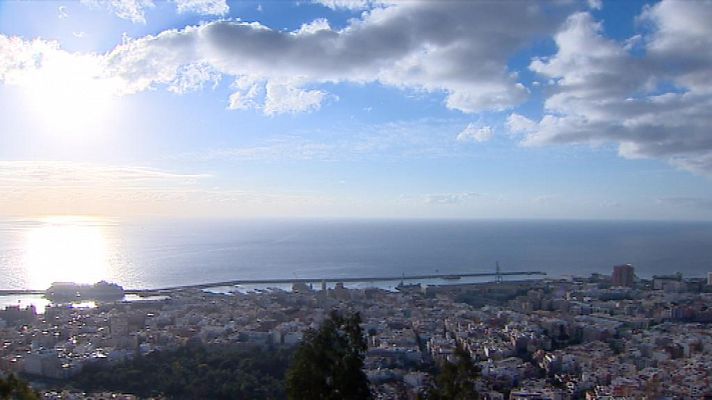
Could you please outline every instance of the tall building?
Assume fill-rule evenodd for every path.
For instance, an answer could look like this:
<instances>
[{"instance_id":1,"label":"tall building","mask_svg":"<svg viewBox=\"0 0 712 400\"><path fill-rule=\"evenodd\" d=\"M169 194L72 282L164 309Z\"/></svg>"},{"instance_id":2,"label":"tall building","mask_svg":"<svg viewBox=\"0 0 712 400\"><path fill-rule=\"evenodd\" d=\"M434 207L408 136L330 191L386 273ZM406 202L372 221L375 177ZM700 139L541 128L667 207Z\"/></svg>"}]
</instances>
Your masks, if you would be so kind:
<instances>
[{"instance_id":1,"label":"tall building","mask_svg":"<svg viewBox=\"0 0 712 400\"><path fill-rule=\"evenodd\" d=\"M634 282L634 267L628 263L623 265L616 265L613 270L612 277L612 285L615 286L632 287Z\"/></svg>"},{"instance_id":2,"label":"tall building","mask_svg":"<svg viewBox=\"0 0 712 400\"><path fill-rule=\"evenodd\" d=\"M712 272L708 272L708 274L707 285L708 285L712 286Z\"/></svg>"}]
</instances>

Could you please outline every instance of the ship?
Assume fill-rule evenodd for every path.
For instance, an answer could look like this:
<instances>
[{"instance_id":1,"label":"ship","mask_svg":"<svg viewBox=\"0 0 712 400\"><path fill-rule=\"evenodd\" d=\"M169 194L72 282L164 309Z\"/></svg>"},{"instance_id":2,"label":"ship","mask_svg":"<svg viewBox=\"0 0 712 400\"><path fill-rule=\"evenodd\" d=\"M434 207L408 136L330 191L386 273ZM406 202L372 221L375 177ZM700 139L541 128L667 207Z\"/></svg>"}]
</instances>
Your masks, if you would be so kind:
<instances>
[{"instance_id":1,"label":"ship","mask_svg":"<svg viewBox=\"0 0 712 400\"><path fill-rule=\"evenodd\" d=\"M79 284L72 282L54 282L45 292L45 298L55 302L72 302L90 300L121 300L124 296L124 289L119 285L105 281L101 281L91 285Z\"/></svg>"}]
</instances>

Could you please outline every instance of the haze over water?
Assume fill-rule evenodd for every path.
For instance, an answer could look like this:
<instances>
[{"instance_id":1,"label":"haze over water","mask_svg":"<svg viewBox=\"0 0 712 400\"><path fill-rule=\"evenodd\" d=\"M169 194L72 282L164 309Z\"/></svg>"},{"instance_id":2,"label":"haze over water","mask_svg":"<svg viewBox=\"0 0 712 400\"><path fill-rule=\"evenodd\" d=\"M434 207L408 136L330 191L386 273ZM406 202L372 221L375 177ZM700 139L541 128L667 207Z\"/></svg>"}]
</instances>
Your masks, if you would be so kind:
<instances>
[{"instance_id":1,"label":"haze over water","mask_svg":"<svg viewBox=\"0 0 712 400\"><path fill-rule=\"evenodd\" d=\"M40 220L4 220L0 222L0 289L44 289L53 281L93 282L102 279L119 283L128 288L151 288L239 279L277 278L315 278L381 276L412 274L491 272L497 260L505 271L541 270L552 276L587 275L593 272L609 273L613 264L632 263L641 277L680 271L686 276L705 276L712 268L712 223L680 222L636 222L453 220L247 220L213 221L203 220L123 221L77 218L52 218Z\"/></svg>"}]
</instances>

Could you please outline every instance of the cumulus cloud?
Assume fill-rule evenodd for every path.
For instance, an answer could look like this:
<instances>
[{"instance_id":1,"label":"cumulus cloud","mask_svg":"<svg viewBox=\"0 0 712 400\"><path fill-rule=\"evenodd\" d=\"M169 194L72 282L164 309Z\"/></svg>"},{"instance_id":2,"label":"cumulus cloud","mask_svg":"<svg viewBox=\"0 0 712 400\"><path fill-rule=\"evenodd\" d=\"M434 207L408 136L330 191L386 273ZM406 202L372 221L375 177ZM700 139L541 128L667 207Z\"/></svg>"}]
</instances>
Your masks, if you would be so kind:
<instances>
[{"instance_id":1,"label":"cumulus cloud","mask_svg":"<svg viewBox=\"0 0 712 400\"><path fill-rule=\"evenodd\" d=\"M174 0L176 4L178 13L194 13L202 15L226 15L229 11L229 7L226 0Z\"/></svg>"},{"instance_id":2,"label":"cumulus cloud","mask_svg":"<svg viewBox=\"0 0 712 400\"><path fill-rule=\"evenodd\" d=\"M506 66L507 59L512 53L546 31L547 19L538 5L478 2L407 2L365 12L361 18L352 20L343 30L333 30L325 20L318 20L292 32L275 30L260 24L235 21L217 21L137 39L116 48L107 57L107 65L112 74L126 80L128 91L139 91L162 85L168 85L179 76L183 65L204 63L237 80L248 79L252 84L245 89L241 88L230 102L231 108L243 108L253 105L261 105L265 111L284 112L313 110L325 97L321 91L305 91L304 86L332 82L378 83L408 90L443 93L447 107L466 112L507 109L526 99L527 91ZM262 92L266 96L271 84L272 89L280 89L294 101L287 102L293 107L278 107L256 93ZM513 23L517 30L508 29Z\"/></svg>"},{"instance_id":3,"label":"cumulus cloud","mask_svg":"<svg viewBox=\"0 0 712 400\"><path fill-rule=\"evenodd\" d=\"M264 108L264 114L271 115L285 113L292 113L309 111L319 109L322 101L327 93L319 90L304 90L288 83L283 83L271 81L266 84L266 94Z\"/></svg>"},{"instance_id":4,"label":"cumulus cloud","mask_svg":"<svg viewBox=\"0 0 712 400\"><path fill-rule=\"evenodd\" d=\"M479 127L471 123L469 123L457 136L457 141L462 142L476 142L480 143L488 141L493 137L493 129L489 126L485 126Z\"/></svg>"},{"instance_id":5,"label":"cumulus cloud","mask_svg":"<svg viewBox=\"0 0 712 400\"><path fill-rule=\"evenodd\" d=\"M311 34L316 33L320 31L332 31L331 27L327 19L323 18L319 18L314 20L309 23L302 24L300 28L297 32L297 34Z\"/></svg>"},{"instance_id":6,"label":"cumulus cloud","mask_svg":"<svg viewBox=\"0 0 712 400\"><path fill-rule=\"evenodd\" d=\"M569 17L555 37L558 50L552 57L533 59L529 69L553 81L551 92L545 102L545 113L533 129L516 115L510 116L510 127L526 133L524 145L540 145L552 143L587 143L595 145L609 142L618 143L620 155L629 158L660 158L682 168L704 174L712 174L712 113L712 57L712 2L681 2L665 0L645 9L639 19L650 25L652 31L643 38L644 56L631 55L630 46L604 37L601 24L585 11Z\"/></svg>"},{"instance_id":7,"label":"cumulus cloud","mask_svg":"<svg viewBox=\"0 0 712 400\"><path fill-rule=\"evenodd\" d=\"M178 94L182 94L187 92L199 90L203 89L206 83L211 83L214 88L219 82L222 75L209 65L204 63L202 64L190 64L182 66L176 77L168 86L168 90Z\"/></svg>"},{"instance_id":8,"label":"cumulus cloud","mask_svg":"<svg viewBox=\"0 0 712 400\"><path fill-rule=\"evenodd\" d=\"M95 100L108 96L121 93L124 86L124 81L116 77L107 76L105 63L103 57L93 54L72 53L62 50L57 42L38 39L28 41L15 37L10 37L0 34L0 82L7 84L21 86L31 90L44 93L53 92L60 92L64 93L81 89L85 98Z\"/></svg>"},{"instance_id":9,"label":"cumulus cloud","mask_svg":"<svg viewBox=\"0 0 712 400\"><path fill-rule=\"evenodd\" d=\"M117 81L123 95L161 87L180 93L201 88L203 82L214 82L224 75L235 81L235 91L228 101L228 109L257 108L268 114L317 110L328 95L317 85L340 82L375 83L412 91L443 95L447 108L470 113L486 110L502 110L515 106L527 97L528 91L507 67L507 60L514 52L548 33L552 17L542 9L554 5L477 2L401 2L365 11L359 18L352 19L344 29L334 30L325 19L318 19L292 32L273 29L256 22L250 23L231 20L219 20L126 41L106 54L93 56L102 67L102 78ZM145 22L145 11L154 5L150 0L83 0L90 3L109 7L121 17L137 22ZM182 11L201 3L211 12L222 12L216 1L179 2ZM25 64L14 59L14 53L3 53L0 66L11 64L16 71L25 68ZM36 47L33 56L41 59L45 55ZM36 42L21 41L20 45L38 47ZM55 44L44 42L55 51L62 51ZM15 40L2 36L0 40Z\"/></svg>"},{"instance_id":10,"label":"cumulus cloud","mask_svg":"<svg viewBox=\"0 0 712 400\"><path fill-rule=\"evenodd\" d=\"M537 125L536 122L526 117L516 113L511 113L507 119L507 126L510 132L514 134L531 132L536 129Z\"/></svg>"}]
</instances>

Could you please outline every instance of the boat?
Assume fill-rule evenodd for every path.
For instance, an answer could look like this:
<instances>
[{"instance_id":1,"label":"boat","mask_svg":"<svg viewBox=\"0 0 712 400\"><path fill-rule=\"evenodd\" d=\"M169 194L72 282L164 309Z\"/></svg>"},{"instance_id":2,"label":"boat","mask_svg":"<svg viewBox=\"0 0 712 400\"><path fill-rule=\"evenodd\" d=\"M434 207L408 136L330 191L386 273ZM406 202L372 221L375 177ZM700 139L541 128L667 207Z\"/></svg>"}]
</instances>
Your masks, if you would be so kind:
<instances>
[{"instance_id":1,"label":"boat","mask_svg":"<svg viewBox=\"0 0 712 400\"><path fill-rule=\"evenodd\" d=\"M459 275L446 275L442 276L442 279L451 280L457 280L461 279L461 276Z\"/></svg>"},{"instance_id":2,"label":"boat","mask_svg":"<svg viewBox=\"0 0 712 400\"><path fill-rule=\"evenodd\" d=\"M400 291L404 291L417 289L421 289L421 284L419 283L407 284L402 281L395 287L395 289Z\"/></svg>"}]
</instances>

